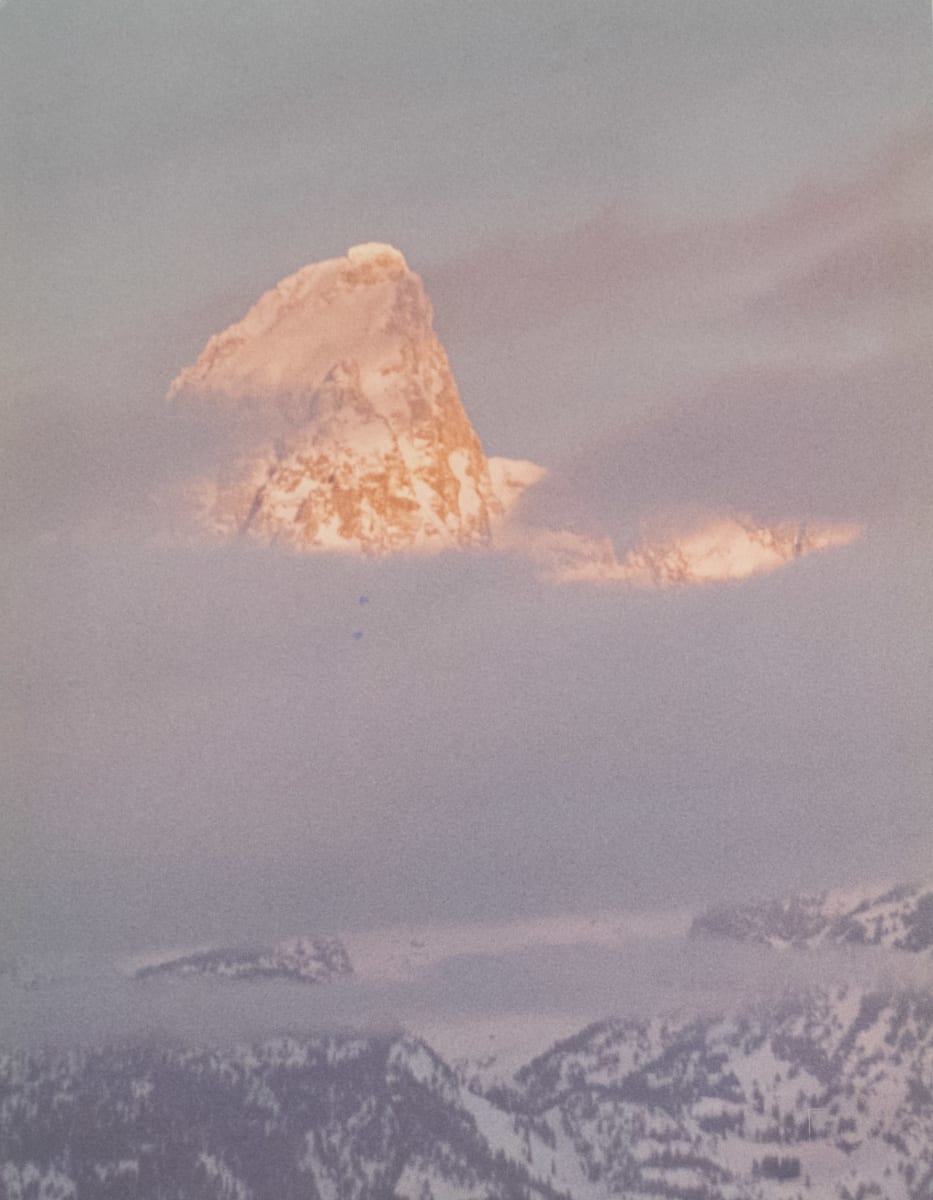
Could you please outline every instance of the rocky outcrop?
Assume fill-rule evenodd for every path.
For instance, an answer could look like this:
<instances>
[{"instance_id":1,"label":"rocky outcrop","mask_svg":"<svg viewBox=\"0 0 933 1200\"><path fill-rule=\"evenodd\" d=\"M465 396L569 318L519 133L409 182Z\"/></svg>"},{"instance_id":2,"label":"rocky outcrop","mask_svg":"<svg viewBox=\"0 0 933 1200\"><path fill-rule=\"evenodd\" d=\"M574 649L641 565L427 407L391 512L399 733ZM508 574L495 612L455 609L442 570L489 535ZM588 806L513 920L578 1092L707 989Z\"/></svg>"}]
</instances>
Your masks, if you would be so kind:
<instances>
[{"instance_id":1,"label":"rocky outcrop","mask_svg":"<svg viewBox=\"0 0 933 1200\"><path fill-rule=\"evenodd\" d=\"M525 488L545 473L532 463L502 459L488 460L462 405L447 357L432 327L432 309L421 282L398 251L379 243L351 248L347 257L305 267L262 297L244 319L210 340L199 358L173 381L170 396L251 408L276 434L241 458L224 477L202 489L204 519L216 532L290 543L297 548L379 553L491 544L495 527Z\"/></svg>"}]
</instances>

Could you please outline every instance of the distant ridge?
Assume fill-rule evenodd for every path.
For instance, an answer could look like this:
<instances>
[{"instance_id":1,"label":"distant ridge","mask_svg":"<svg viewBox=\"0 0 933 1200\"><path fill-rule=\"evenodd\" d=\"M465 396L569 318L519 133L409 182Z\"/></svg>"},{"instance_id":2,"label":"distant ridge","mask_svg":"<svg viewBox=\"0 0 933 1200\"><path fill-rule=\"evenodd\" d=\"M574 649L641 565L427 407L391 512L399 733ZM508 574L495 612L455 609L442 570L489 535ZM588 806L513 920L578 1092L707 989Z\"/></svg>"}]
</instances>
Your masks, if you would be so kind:
<instances>
[{"instance_id":1,"label":"distant ridge","mask_svg":"<svg viewBox=\"0 0 933 1200\"><path fill-rule=\"evenodd\" d=\"M212 949L145 965L133 971L134 978L142 980L157 977L213 977L232 980L263 979L286 979L309 983L320 983L354 974L344 943L334 938L293 938L267 948L252 948L248 947Z\"/></svg>"},{"instance_id":2,"label":"distant ridge","mask_svg":"<svg viewBox=\"0 0 933 1200\"><path fill-rule=\"evenodd\" d=\"M714 908L692 921L690 936L711 936L784 948L806 949L821 945L868 945L922 954L933 955L933 884L909 884L856 892L830 891L812 896L796 896L764 902Z\"/></svg>"}]
</instances>

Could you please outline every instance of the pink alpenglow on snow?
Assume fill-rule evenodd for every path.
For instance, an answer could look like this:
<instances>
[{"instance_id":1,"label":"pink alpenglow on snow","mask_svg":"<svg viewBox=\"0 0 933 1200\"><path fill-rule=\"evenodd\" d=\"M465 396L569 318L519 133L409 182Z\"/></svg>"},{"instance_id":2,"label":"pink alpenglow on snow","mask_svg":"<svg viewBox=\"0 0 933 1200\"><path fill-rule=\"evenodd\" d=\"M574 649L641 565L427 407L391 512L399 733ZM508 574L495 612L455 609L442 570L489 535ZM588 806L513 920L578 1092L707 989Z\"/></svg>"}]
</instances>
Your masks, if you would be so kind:
<instances>
[{"instance_id":1,"label":"pink alpenglow on snow","mask_svg":"<svg viewBox=\"0 0 933 1200\"><path fill-rule=\"evenodd\" d=\"M362 553L428 552L467 547L507 550L536 561L544 577L556 582L596 582L655 587L736 580L781 567L805 555L855 540L859 526L788 523L776 528L728 513L658 542L647 542L619 558L610 540L527 525L513 510L521 495L544 477L547 469L529 461L487 456L463 406L444 350L433 328L433 312L421 281L395 247L375 242L352 247L345 256L306 266L263 295L242 320L211 338L194 364L182 370L170 387L169 398L247 411L265 435L216 479L199 481L194 490L203 526L219 536L248 536L299 550Z\"/></svg>"},{"instance_id":2,"label":"pink alpenglow on snow","mask_svg":"<svg viewBox=\"0 0 933 1200\"><path fill-rule=\"evenodd\" d=\"M493 544L494 530L526 487L543 477L543 469L527 462L487 458L462 405L447 357L432 327L432 310L419 277L409 269L402 254L388 245L372 243L351 248L347 256L307 266L266 293L240 321L211 339L195 363L178 374L169 394L268 408L270 423L285 433L256 447L223 478L202 489L206 524L220 534L246 533L264 540L285 542L299 549L381 553Z\"/></svg>"}]
</instances>

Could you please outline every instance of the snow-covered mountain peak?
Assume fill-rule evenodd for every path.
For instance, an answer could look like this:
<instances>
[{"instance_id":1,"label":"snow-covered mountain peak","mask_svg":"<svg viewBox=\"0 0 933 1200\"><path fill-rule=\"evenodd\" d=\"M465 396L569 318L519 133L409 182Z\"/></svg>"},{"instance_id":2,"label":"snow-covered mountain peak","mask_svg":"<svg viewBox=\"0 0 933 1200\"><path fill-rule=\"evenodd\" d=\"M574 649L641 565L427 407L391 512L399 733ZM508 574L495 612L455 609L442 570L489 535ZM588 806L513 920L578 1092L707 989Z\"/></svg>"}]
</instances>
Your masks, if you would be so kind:
<instances>
[{"instance_id":1,"label":"snow-covered mountain peak","mask_svg":"<svg viewBox=\"0 0 933 1200\"><path fill-rule=\"evenodd\" d=\"M262 295L241 320L211 338L193 365L181 371L171 385L170 396L190 395L243 400L280 400L285 397L313 396L337 365L355 363L362 371L404 367L405 349L433 339L432 311L418 276L409 270L402 254L386 244L371 243L351 248L347 256L305 266Z\"/></svg>"},{"instance_id":2,"label":"snow-covered mountain peak","mask_svg":"<svg viewBox=\"0 0 933 1200\"><path fill-rule=\"evenodd\" d=\"M421 281L394 247L375 242L352 247L347 256L304 267L261 297L242 320L210 339L195 363L181 372L171 386L169 397L243 406L267 424L268 436L224 476L201 487L204 516L216 533L231 535L243 533L308 549L350 550L372 553L492 543L494 527L525 488L540 478L544 470L528 462L488 460L461 403L445 352L432 328L433 313Z\"/></svg>"},{"instance_id":3,"label":"snow-covered mountain peak","mask_svg":"<svg viewBox=\"0 0 933 1200\"><path fill-rule=\"evenodd\" d=\"M698 526L658 513L658 531L620 557L610 539L564 528L538 528L505 519L523 493L543 478L545 469L529 461L487 457L460 399L447 356L433 329L433 311L421 280L394 246L375 241L352 246L345 256L307 265L262 295L242 319L210 338L195 362L177 374L168 396L236 417L236 428L256 430L251 448L214 478L200 481L190 490L205 527L223 537L246 535L300 549L380 554L471 546L495 547L530 557L550 580L655 588L737 580L782 568L805 556L857 540L860 526L793 521L768 526L740 513L715 514Z\"/></svg>"}]
</instances>

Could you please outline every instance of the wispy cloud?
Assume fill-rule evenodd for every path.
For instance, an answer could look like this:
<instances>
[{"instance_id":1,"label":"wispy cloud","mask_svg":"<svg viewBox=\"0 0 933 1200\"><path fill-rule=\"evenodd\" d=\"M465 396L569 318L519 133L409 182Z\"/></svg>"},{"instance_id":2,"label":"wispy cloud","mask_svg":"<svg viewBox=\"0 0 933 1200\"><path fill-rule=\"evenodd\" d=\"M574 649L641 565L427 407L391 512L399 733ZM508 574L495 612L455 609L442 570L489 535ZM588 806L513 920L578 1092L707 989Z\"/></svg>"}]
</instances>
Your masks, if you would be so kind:
<instances>
[{"instance_id":1,"label":"wispy cloud","mask_svg":"<svg viewBox=\"0 0 933 1200\"><path fill-rule=\"evenodd\" d=\"M528 521L613 537L622 553L670 527L691 528L704 521L736 518L748 522L870 522L915 513L927 494L931 428L928 384L931 356L925 331L933 308L933 225L921 196L931 177L930 138L921 130L842 185L802 187L775 210L726 226L697 227L648 236L643 245L648 279L610 267L623 259L593 225L582 227L559 246L539 248L549 287L538 287L534 268L528 269L530 312L544 312L562 277L575 277L574 263L594 259L592 303L609 308L624 338L623 306L639 307L637 320L695 329L682 376L645 400L642 419L607 420L586 446L565 456L523 502ZM654 286L676 290L668 311L651 309ZM695 351L704 341L715 350L705 364ZM627 382L617 383L623 412Z\"/></svg>"},{"instance_id":2,"label":"wispy cloud","mask_svg":"<svg viewBox=\"0 0 933 1200\"><path fill-rule=\"evenodd\" d=\"M914 253L929 251L930 219L923 201L933 167L933 136L925 126L918 126L843 179L809 178L772 205L752 214L685 223L656 217L642 207L612 203L577 225L542 236L529 235L487 242L453 259L423 266L443 328L458 337L463 333L496 337L565 320L576 308L590 312L597 327L616 324L621 337L626 334L626 322L704 316L727 311L750 290L760 289L778 303L783 273L819 279L860 251L868 267L859 276L858 300L889 283L922 282L925 277ZM833 292L828 298L837 304L849 302L851 295Z\"/></svg>"}]
</instances>

